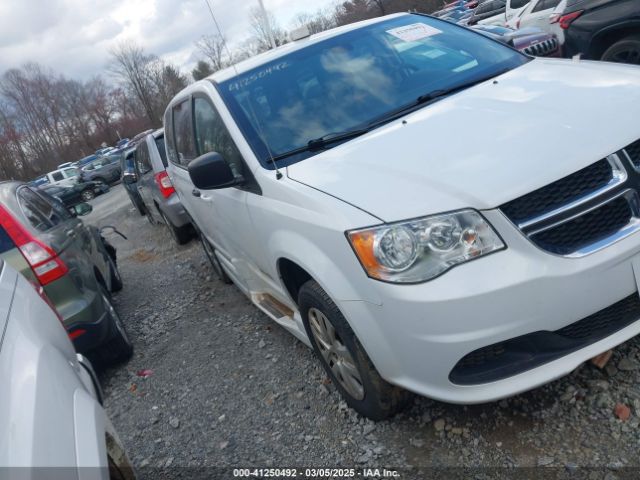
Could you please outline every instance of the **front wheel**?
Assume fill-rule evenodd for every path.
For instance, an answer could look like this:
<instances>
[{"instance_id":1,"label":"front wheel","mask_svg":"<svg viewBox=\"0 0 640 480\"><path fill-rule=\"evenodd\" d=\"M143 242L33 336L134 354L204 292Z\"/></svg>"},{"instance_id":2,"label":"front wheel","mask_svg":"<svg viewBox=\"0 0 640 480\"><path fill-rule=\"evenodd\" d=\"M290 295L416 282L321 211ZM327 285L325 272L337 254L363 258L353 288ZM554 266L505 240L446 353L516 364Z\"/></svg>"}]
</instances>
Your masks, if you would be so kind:
<instances>
[{"instance_id":1,"label":"front wheel","mask_svg":"<svg viewBox=\"0 0 640 480\"><path fill-rule=\"evenodd\" d=\"M605 61L631 64L640 65L640 36L629 36L615 43L605 51L601 59Z\"/></svg>"},{"instance_id":2,"label":"front wheel","mask_svg":"<svg viewBox=\"0 0 640 480\"><path fill-rule=\"evenodd\" d=\"M230 284L233 282L230 278L226 273L223 268L218 258L214 248L211 244L206 238L202 232L198 232L200 237L201 242L204 251L215 273L219 280L226 284Z\"/></svg>"},{"instance_id":3,"label":"front wheel","mask_svg":"<svg viewBox=\"0 0 640 480\"><path fill-rule=\"evenodd\" d=\"M306 332L316 354L330 378L349 406L362 415L376 421L391 417L406 407L412 397L410 393L387 382L380 376L341 312L317 282L310 280L301 287L299 294L299 306Z\"/></svg>"},{"instance_id":4,"label":"front wheel","mask_svg":"<svg viewBox=\"0 0 640 480\"><path fill-rule=\"evenodd\" d=\"M85 190L81 193L81 197L83 201L87 202L95 198L95 195L93 191L89 190Z\"/></svg>"}]
</instances>

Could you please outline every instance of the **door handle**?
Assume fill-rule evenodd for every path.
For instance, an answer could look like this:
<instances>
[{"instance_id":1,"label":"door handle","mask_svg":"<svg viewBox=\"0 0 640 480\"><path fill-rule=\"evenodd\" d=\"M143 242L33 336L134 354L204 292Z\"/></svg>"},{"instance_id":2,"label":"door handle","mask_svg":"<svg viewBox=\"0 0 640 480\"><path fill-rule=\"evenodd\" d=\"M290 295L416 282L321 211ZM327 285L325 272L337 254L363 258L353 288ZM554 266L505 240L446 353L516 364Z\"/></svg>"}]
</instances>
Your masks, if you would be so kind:
<instances>
[{"instance_id":1,"label":"door handle","mask_svg":"<svg viewBox=\"0 0 640 480\"><path fill-rule=\"evenodd\" d=\"M192 195L195 197L201 197L201 192L199 190L195 189L192 190Z\"/></svg>"}]
</instances>

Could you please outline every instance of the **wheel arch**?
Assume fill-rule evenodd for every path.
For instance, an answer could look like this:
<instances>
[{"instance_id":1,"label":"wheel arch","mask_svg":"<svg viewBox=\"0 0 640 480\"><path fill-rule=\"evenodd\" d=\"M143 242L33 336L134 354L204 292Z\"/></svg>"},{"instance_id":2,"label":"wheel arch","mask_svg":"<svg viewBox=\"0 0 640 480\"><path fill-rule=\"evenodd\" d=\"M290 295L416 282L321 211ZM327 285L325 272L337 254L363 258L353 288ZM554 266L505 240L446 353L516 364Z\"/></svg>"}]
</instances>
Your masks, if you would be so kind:
<instances>
[{"instance_id":1,"label":"wheel arch","mask_svg":"<svg viewBox=\"0 0 640 480\"><path fill-rule=\"evenodd\" d=\"M607 49L617 42L629 36L637 35L640 30L640 21L636 20L610 26L593 36L590 46L589 57L593 59L600 59Z\"/></svg>"}]
</instances>

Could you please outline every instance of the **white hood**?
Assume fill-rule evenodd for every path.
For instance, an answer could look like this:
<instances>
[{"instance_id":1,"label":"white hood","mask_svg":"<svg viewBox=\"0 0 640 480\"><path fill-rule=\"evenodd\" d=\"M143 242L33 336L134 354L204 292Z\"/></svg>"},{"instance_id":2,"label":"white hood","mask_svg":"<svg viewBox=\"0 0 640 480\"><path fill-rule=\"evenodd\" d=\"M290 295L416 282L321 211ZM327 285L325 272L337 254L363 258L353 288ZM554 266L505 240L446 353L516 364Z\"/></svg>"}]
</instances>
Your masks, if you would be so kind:
<instances>
[{"instance_id":1,"label":"white hood","mask_svg":"<svg viewBox=\"0 0 640 480\"><path fill-rule=\"evenodd\" d=\"M537 59L497 78L437 102L361 137L288 167L289 177L346 201L386 221L393 221L468 207L490 209L561 178L614 152L640 138L640 68L634 66L567 60Z\"/></svg>"}]
</instances>

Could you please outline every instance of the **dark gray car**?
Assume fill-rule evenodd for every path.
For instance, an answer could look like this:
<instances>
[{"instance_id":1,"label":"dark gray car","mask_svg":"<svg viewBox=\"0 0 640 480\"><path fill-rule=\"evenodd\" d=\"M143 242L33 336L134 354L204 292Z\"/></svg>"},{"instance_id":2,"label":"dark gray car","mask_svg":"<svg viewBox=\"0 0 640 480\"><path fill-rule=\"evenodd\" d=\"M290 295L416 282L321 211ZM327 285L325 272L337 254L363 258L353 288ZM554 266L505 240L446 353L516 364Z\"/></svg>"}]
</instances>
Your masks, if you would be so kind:
<instances>
[{"instance_id":1,"label":"dark gray car","mask_svg":"<svg viewBox=\"0 0 640 480\"><path fill-rule=\"evenodd\" d=\"M167 162L164 140L164 130L160 129L148 135L137 144L135 158L137 182L137 187L145 207L145 212L152 225L161 221L166 224L175 240L179 244L187 243L192 237L194 233L190 218L183 206L174 188L166 170Z\"/></svg>"},{"instance_id":2,"label":"dark gray car","mask_svg":"<svg viewBox=\"0 0 640 480\"><path fill-rule=\"evenodd\" d=\"M100 157L81 168L82 181L86 182L91 181L108 184L112 184L117 182L120 180L121 172L121 159L125 152L111 152L110 154Z\"/></svg>"},{"instance_id":3,"label":"dark gray car","mask_svg":"<svg viewBox=\"0 0 640 480\"><path fill-rule=\"evenodd\" d=\"M19 182L0 182L0 257L21 273L30 281L43 289L57 311L77 350L90 356L104 364L118 362L129 358L134 350L111 300L111 293L122 289L122 281L117 268L115 249L104 240L97 228L85 225L77 216L92 211L89 204L79 204L72 210L79 213L71 213L60 200Z\"/></svg>"}]
</instances>

